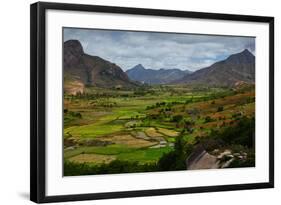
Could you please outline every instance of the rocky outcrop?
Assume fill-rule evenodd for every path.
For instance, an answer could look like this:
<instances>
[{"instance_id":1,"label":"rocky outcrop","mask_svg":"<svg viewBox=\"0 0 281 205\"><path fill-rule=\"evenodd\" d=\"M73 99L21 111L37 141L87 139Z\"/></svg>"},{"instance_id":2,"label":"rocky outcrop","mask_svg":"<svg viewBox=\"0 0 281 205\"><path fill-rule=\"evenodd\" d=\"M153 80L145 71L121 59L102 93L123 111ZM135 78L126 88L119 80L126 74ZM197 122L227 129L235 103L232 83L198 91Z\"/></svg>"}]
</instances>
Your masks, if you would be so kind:
<instances>
[{"instance_id":1,"label":"rocky outcrop","mask_svg":"<svg viewBox=\"0 0 281 205\"><path fill-rule=\"evenodd\" d=\"M77 93L73 85L78 85L77 89L81 90L82 87L81 84L106 88L116 88L114 87L123 88L121 87L129 88L134 87L137 85L130 80L127 75L120 67L115 64L101 58L97 56L92 56L85 53L82 46L80 42L76 40L69 40L64 43L64 78L66 85L71 85L71 89L65 87L65 92L69 93Z\"/></svg>"},{"instance_id":2,"label":"rocky outcrop","mask_svg":"<svg viewBox=\"0 0 281 205\"><path fill-rule=\"evenodd\" d=\"M246 158L238 153L234 153L234 154L229 150L220 151L218 150L214 150L212 154L208 153L204 148L202 145L198 145L194 150L189 156L186 161L186 164L187 170L209 169L228 168L232 162L237 158L239 160L243 160L243 157Z\"/></svg>"},{"instance_id":3,"label":"rocky outcrop","mask_svg":"<svg viewBox=\"0 0 281 205\"><path fill-rule=\"evenodd\" d=\"M207 169L212 169L219 168L219 162L215 156L209 154L203 147L204 146L199 146L195 148L195 149L186 161L186 165L188 170Z\"/></svg>"}]
</instances>

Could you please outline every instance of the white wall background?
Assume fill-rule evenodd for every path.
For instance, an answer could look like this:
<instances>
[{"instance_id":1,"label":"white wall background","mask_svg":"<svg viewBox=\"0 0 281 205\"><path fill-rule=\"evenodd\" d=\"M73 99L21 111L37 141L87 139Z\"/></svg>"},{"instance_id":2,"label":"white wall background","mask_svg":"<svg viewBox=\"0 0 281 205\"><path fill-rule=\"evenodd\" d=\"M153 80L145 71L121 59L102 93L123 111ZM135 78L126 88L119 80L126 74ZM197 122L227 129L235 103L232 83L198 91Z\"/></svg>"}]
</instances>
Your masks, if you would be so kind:
<instances>
[{"instance_id":1,"label":"white wall background","mask_svg":"<svg viewBox=\"0 0 281 205\"><path fill-rule=\"evenodd\" d=\"M0 66L0 166L0 204L32 204L29 200L29 4L35 2L29 0L25 1L21 0L1 1L0 12ZM234 0L230 1L222 0L175 0L171 1L155 0L139 0L135 1L125 0L97 0L93 1L89 0L80 1L76 0L60 0L60 2L94 4L120 6L153 8L193 11L257 15L275 16L275 77L276 81L275 86L275 124L276 128L275 133L275 139L276 189L242 191L211 193L170 196L135 198L106 200L77 202L70 202L65 204L137 204L214 204L218 205L223 204L231 205L244 204L276 204L280 201L281 187L281 165L280 161L281 151L279 148L281 141L279 137L281 133L280 125L281 121L281 93L279 93L281 86L281 72L279 68L281 64L280 58L277 58L281 48L281 21L280 7L277 0Z\"/></svg>"}]
</instances>

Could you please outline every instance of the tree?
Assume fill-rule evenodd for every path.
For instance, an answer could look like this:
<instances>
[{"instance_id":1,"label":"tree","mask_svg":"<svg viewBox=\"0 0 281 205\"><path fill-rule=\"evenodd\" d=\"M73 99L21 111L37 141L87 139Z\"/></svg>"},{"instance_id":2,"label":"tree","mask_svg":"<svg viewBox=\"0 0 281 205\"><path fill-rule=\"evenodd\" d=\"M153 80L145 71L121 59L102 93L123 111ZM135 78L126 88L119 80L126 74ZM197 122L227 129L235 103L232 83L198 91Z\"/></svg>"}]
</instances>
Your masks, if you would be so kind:
<instances>
[{"instance_id":1,"label":"tree","mask_svg":"<svg viewBox=\"0 0 281 205\"><path fill-rule=\"evenodd\" d=\"M185 142L182 135L181 135L176 138L174 149L174 150L170 152L163 155L158 162L158 167L159 171L184 170L186 169L186 160L188 156L192 151L193 149L193 145L187 144Z\"/></svg>"}]
</instances>

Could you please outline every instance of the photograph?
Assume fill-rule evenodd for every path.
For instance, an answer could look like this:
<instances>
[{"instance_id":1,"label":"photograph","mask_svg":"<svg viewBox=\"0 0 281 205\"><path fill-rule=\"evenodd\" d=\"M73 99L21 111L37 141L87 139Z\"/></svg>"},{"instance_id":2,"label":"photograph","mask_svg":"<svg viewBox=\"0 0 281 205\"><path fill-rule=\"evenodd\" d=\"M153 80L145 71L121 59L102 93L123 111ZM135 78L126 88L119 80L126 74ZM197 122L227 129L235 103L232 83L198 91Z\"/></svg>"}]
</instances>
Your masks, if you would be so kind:
<instances>
[{"instance_id":1,"label":"photograph","mask_svg":"<svg viewBox=\"0 0 281 205\"><path fill-rule=\"evenodd\" d=\"M251 12L232 14L222 10L212 12L184 9L138 7L42 2L38 2L30 5L30 200L37 203L59 202L153 196L274 188L274 182L274 16L251 15Z\"/></svg>"},{"instance_id":2,"label":"photograph","mask_svg":"<svg viewBox=\"0 0 281 205\"><path fill-rule=\"evenodd\" d=\"M62 132L63 146L63 176L95 175L152 172L181 171L192 172L196 170L255 167L256 162L255 155L255 64L256 36L218 35L214 34L161 32L70 27L62 27L62 38L63 106L63 128Z\"/></svg>"}]
</instances>

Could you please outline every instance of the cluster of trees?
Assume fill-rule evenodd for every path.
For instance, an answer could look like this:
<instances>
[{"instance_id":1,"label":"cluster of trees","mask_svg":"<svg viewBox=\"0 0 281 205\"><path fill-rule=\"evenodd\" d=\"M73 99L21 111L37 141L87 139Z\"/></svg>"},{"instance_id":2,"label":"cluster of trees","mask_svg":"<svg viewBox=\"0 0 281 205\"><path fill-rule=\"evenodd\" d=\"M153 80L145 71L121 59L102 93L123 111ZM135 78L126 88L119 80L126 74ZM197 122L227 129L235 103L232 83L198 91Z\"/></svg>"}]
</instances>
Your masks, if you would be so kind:
<instances>
[{"instance_id":1,"label":"cluster of trees","mask_svg":"<svg viewBox=\"0 0 281 205\"><path fill-rule=\"evenodd\" d=\"M222 98L228 96L232 94L228 92L222 92L220 93L215 93L208 95L207 95L200 97L194 97L192 96L184 101L184 102L179 101L165 102L158 102L153 105L149 106L146 107L146 110L153 109L161 107L165 107L171 109L171 108L173 105L182 104L187 104L204 101L213 100L211 103L211 104L215 104L214 98L215 99Z\"/></svg>"},{"instance_id":2,"label":"cluster of trees","mask_svg":"<svg viewBox=\"0 0 281 205\"><path fill-rule=\"evenodd\" d=\"M134 162L115 160L107 164L96 165L83 163L83 164L76 163L65 160L64 163L64 175L67 176L83 175L104 174L110 174L127 173L146 172L153 171L157 171L157 167L156 164L150 163L152 164L139 164L138 162Z\"/></svg>"},{"instance_id":3,"label":"cluster of trees","mask_svg":"<svg viewBox=\"0 0 281 205\"><path fill-rule=\"evenodd\" d=\"M159 160L157 164L158 170L161 171L183 170L186 170L186 160L188 156L192 153L193 149L193 145L191 144L187 144L184 140L182 136L181 135L176 138L174 149L174 150L170 152L163 155Z\"/></svg>"},{"instance_id":4,"label":"cluster of trees","mask_svg":"<svg viewBox=\"0 0 281 205\"><path fill-rule=\"evenodd\" d=\"M151 89L153 88L147 85L143 85L134 89L133 96L144 96L150 94L152 95L155 94L155 90Z\"/></svg>"},{"instance_id":5,"label":"cluster of trees","mask_svg":"<svg viewBox=\"0 0 281 205\"><path fill-rule=\"evenodd\" d=\"M115 102L106 101L103 101L96 103L99 107L100 106L107 108L105 107L110 108L118 106L117 105L117 103Z\"/></svg>"},{"instance_id":6,"label":"cluster of trees","mask_svg":"<svg viewBox=\"0 0 281 205\"><path fill-rule=\"evenodd\" d=\"M162 101L164 102L158 102L153 105L149 106L146 107L146 110L154 109L157 108L165 106L165 107L167 110L171 110L171 108L173 105L182 104L182 103L178 101L166 102Z\"/></svg>"},{"instance_id":7,"label":"cluster of trees","mask_svg":"<svg viewBox=\"0 0 281 205\"><path fill-rule=\"evenodd\" d=\"M115 93L111 92L100 92L92 93L86 92L84 93L79 93L75 95L71 95L66 97L66 98L70 98L71 100L75 99L96 100L94 99L106 98L114 97L118 96L116 92Z\"/></svg>"},{"instance_id":8,"label":"cluster of trees","mask_svg":"<svg viewBox=\"0 0 281 205\"><path fill-rule=\"evenodd\" d=\"M236 125L232 126L225 127L221 129L213 129L209 135L203 138L196 138L196 143L199 144L197 143L203 144L206 149L212 151L210 150L216 149L222 147L236 145L241 145L248 148L254 148L255 142L255 118L253 117L249 118L245 116L243 116L237 121Z\"/></svg>"}]
</instances>

